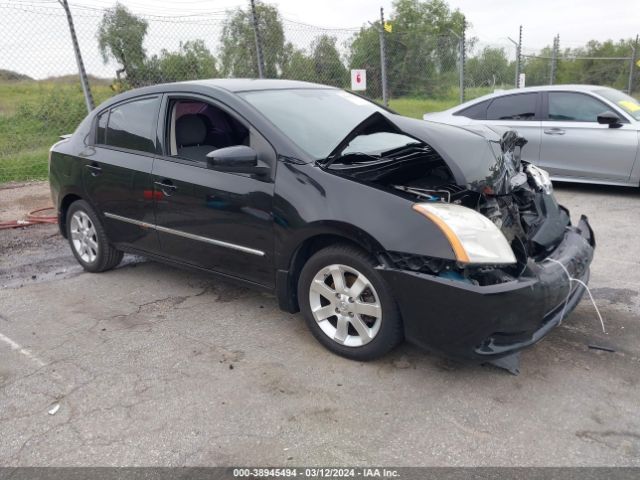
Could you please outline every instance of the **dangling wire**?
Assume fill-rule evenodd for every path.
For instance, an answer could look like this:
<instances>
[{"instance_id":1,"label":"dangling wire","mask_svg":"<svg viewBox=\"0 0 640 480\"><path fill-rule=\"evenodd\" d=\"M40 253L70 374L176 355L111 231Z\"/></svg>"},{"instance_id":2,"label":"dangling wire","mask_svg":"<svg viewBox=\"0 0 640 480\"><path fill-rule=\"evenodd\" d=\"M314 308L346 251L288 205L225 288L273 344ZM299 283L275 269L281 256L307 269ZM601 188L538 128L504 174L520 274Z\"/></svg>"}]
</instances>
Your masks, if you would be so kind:
<instances>
[{"instance_id":1,"label":"dangling wire","mask_svg":"<svg viewBox=\"0 0 640 480\"><path fill-rule=\"evenodd\" d=\"M569 272L563 264L560 261L550 258L545 259L559 265L563 270L567 276L569 280L569 291L566 299L564 303L563 309L561 313L561 319L563 318L572 290L571 285L573 281L583 286L586 290L599 318L601 325L603 333L606 333L605 327L603 319L587 284L580 280L572 277Z\"/></svg>"}]
</instances>

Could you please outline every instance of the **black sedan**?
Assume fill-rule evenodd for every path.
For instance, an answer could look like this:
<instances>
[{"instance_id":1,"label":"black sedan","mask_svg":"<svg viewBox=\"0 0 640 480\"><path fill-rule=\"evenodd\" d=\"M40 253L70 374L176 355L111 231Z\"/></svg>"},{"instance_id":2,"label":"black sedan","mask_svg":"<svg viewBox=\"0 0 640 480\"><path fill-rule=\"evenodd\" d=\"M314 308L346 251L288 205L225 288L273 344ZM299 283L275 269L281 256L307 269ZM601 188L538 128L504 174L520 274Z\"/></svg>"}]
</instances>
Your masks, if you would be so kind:
<instances>
[{"instance_id":1,"label":"black sedan","mask_svg":"<svg viewBox=\"0 0 640 480\"><path fill-rule=\"evenodd\" d=\"M130 91L105 101L80 124L75 133L51 147L50 182L61 229L79 263L89 272L101 272L117 266L125 251L214 273L273 292L285 312L301 311L313 335L332 352L362 361L383 355L404 339L451 355L483 361L497 360L536 342L566 317L583 295L583 286L570 277L587 282L595 245L594 236L585 216L573 227L567 210L556 203L547 173L520 159L519 151L526 141L513 131L496 131L483 127L462 128L401 117L368 100L336 88L295 81L222 79L160 85Z\"/></svg>"}]
</instances>

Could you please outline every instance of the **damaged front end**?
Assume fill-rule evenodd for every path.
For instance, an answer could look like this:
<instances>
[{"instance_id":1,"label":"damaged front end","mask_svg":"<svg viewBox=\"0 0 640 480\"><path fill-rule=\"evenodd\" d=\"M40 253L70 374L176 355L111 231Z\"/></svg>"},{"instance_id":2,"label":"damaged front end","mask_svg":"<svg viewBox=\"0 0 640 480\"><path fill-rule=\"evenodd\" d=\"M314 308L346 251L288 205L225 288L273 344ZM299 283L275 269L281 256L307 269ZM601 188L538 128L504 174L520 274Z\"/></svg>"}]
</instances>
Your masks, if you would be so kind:
<instances>
[{"instance_id":1,"label":"damaged front end","mask_svg":"<svg viewBox=\"0 0 640 480\"><path fill-rule=\"evenodd\" d=\"M341 148L347 152L333 157L325 167L334 172L397 194L413 202L414 209L438 225L450 242L456 258L438 258L398 251L387 251L388 265L383 270L399 299L407 337L417 343L461 356L479 358L495 358L507 355L535 342L566 317L582 296L582 286L569 280L573 277L586 283L595 245L593 233L584 216L576 227L571 225L569 212L556 201L547 172L521 160L520 151L527 141L511 129L499 135L485 126L459 136L449 127L421 124L399 117L392 122L386 118L373 119L359 131L354 131ZM402 145L378 152L348 151L347 145L359 136L379 136L385 134L395 135Z\"/></svg>"}]
</instances>

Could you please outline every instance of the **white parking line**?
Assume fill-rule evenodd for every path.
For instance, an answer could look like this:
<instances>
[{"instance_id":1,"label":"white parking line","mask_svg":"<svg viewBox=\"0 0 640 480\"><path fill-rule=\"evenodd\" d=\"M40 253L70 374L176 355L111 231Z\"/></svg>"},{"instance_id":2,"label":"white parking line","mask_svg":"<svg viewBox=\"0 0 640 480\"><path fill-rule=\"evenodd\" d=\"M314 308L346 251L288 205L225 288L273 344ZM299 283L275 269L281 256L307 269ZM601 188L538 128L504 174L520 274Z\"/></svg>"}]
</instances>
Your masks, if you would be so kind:
<instances>
[{"instance_id":1,"label":"white parking line","mask_svg":"<svg viewBox=\"0 0 640 480\"><path fill-rule=\"evenodd\" d=\"M12 350L16 350L20 353L24 355L37 364L42 367L48 364L42 360L35 355L30 351L8 337L0 333L0 340L10 346Z\"/></svg>"}]
</instances>

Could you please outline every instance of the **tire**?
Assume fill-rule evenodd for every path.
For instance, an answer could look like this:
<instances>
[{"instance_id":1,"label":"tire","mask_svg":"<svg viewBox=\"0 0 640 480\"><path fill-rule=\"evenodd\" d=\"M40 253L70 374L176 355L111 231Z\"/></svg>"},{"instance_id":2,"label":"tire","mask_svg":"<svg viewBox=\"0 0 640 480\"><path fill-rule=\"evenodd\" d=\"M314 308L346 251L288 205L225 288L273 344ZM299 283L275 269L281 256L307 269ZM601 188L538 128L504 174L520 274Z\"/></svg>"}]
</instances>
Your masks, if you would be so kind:
<instances>
[{"instance_id":1,"label":"tire","mask_svg":"<svg viewBox=\"0 0 640 480\"><path fill-rule=\"evenodd\" d=\"M97 215L90 205L85 200L77 200L68 207L66 222L66 233L72 251L76 259L86 271L96 273L112 269L120 263L123 257L123 252L117 250L110 244L103 227Z\"/></svg>"},{"instance_id":2,"label":"tire","mask_svg":"<svg viewBox=\"0 0 640 480\"><path fill-rule=\"evenodd\" d=\"M403 341L402 323L397 304L388 285L375 268L377 263L371 256L359 249L349 245L338 244L326 248L313 255L302 268L298 283L298 296L300 308L308 326L315 338L329 350L346 358L363 361L379 358ZM344 287L339 285L341 277Z\"/></svg>"}]
</instances>

